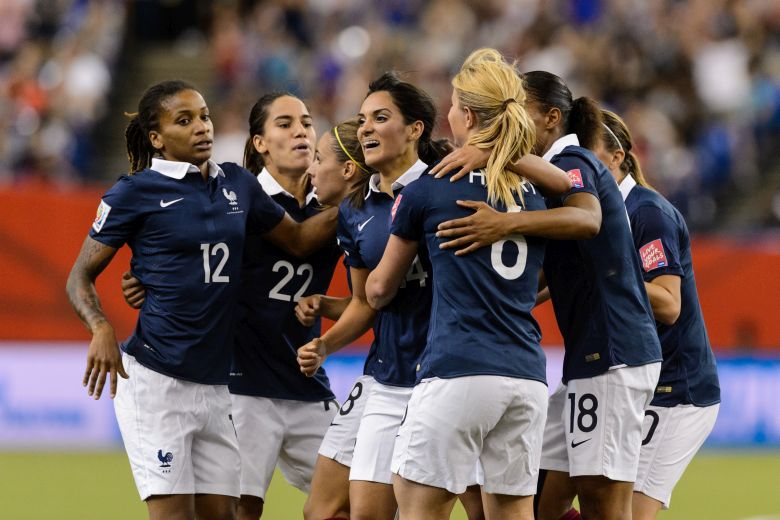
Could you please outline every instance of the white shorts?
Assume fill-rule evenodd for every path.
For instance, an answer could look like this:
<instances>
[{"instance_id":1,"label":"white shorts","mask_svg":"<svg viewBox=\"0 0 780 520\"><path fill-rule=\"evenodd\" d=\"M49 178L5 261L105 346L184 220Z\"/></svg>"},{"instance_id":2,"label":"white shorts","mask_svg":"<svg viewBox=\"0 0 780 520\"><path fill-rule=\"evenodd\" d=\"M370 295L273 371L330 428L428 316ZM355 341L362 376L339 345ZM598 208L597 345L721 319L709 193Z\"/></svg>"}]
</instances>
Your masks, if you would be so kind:
<instances>
[{"instance_id":1,"label":"white shorts","mask_svg":"<svg viewBox=\"0 0 780 520\"><path fill-rule=\"evenodd\" d=\"M645 411L652 399L661 366L660 362L639 366L615 368L592 378L570 380L568 385L561 384L550 397L541 464L542 469L564 472L572 476L601 475L613 480L632 482L636 479L642 435L642 423Z\"/></svg>"},{"instance_id":2,"label":"white shorts","mask_svg":"<svg viewBox=\"0 0 780 520\"><path fill-rule=\"evenodd\" d=\"M140 496L143 501L153 495L192 494L215 494L239 497L240 459L235 429L232 422L230 397L226 385L205 385L177 379L146 368L129 355L123 353L123 364L130 379L120 378L114 403L116 416Z\"/></svg>"},{"instance_id":3,"label":"white shorts","mask_svg":"<svg viewBox=\"0 0 780 520\"><path fill-rule=\"evenodd\" d=\"M424 380L415 387L409 402L407 416L399 431L392 462L392 471L405 479L431 486L445 489L454 494L462 494L469 485L474 484L475 470L480 464L484 472L483 491L487 493L520 496L534 495L536 491L543 432L547 408L548 394L546 385L537 381L500 376L479 375L453 378Z\"/></svg>"},{"instance_id":4,"label":"white shorts","mask_svg":"<svg viewBox=\"0 0 780 520\"><path fill-rule=\"evenodd\" d=\"M330 424L319 448L319 455L332 459L345 466L351 467L357 435L368 394L375 381L372 376L364 375L357 379L349 395Z\"/></svg>"},{"instance_id":5,"label":"white shorts","mask_svg":"<svg viewBox=\"0 0 780 520\"><path fill-rule=\"evenodd\" d=\"M414 388L398 387L391 386L376 382L372 386L366 401L357 436L349 479L387 484L392 484L391 464L393 455L393 449L398 430L405 416L407 405Z\"/></svg>"},{"instance_id":6,"label":"white shorts","mask_svg":"<svg viewBox=\"0 0 780 520\"><path fill-rule=\"evenodd\" d=\"M264 499L277 463L287 482L306 493L309 491L318 449L332 419L338 411L338 403L334 401L308 402L231 394L233 416L238 437L241 460L241 494L254 496Z\"/></svg>"},{"instance_id":7,"label":"white shorts","mask_svg":"<svg viewBox=\"0 0 780 520\"><path fill-rule=\"evenodd\" d=\"M705 407L697 407L690 405L682 405L674 407L662 407L650 406L646 412L642 433L643 437L637 477L633 490L642 493L663 503L664 510L669 508L672 491L689 463L707 438L715 424L720 405L716 404Z\"/></svg>"}]
</instances>

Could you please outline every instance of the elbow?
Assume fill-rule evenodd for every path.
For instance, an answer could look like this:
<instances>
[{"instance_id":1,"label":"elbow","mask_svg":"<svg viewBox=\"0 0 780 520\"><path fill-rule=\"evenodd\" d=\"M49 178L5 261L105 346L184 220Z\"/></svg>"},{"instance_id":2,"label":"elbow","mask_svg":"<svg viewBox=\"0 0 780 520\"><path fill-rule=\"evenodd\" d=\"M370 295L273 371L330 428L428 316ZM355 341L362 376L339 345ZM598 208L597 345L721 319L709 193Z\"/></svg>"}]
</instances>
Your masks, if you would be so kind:
<instances>
[{"instance_id":1,"label":"elbow","mask_svg":"<svg viewBox=\"0 0 780 520\"><path fill-rule=\"evenodd\" d=\"M597 236L600 231L601 226L601 222L594 219L588 219L582 223L580 234L582 239L591 239Z\"/></svg>"},{"instance_id":2,"label":"elbow","mask_svg":"<svg viewBox=\"0 0 780 520\"><path fill-rule=\"evenodd\" d=\"M680 315L680 305L669 305L662 309L659 309L655 316L656 321L665 325L670 326L674 325L677 321Z\"/></svg>"},{"instance_id":3,"label":"elbow","mask_svg":"<svg viewBox=\"0 0 780 520\"><path fill-rule=\"evenodd\" d=\"M366 286L366 298L369 305L372 309L378 310L385 306L394 296L393 292L387 283L380 280L369 280Z\"/></svg>"}]
</instances>

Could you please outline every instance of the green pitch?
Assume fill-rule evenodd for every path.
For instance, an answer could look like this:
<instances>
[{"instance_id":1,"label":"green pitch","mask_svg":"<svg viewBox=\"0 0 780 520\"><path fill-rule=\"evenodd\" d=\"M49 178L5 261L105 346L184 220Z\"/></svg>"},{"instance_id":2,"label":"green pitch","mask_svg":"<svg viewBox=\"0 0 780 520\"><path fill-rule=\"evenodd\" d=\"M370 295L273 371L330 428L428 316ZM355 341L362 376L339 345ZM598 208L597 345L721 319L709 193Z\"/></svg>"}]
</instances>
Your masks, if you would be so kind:
<instances>
[{"instance_id":1,"label":"green pitch","mask_svg":"<svg viewBox=\"0 0 780 520\"><path fill-rule=\"evenodd\" d=\"M147 518L145 507L138 498L124 453L61 454L57 453L0 453L0 518L12 520L43 519L118 520ZM780 452L731 453L727 454L706 452L696 458L684 476L673 497L671 510L660 515L658 520L760 520L780 520ZM302 518L303 494L285 483L278 472L268 493L265 519L282 520ZM466 516L458 511L452 517L463 520Z\"/></svg>"}]
</instances>

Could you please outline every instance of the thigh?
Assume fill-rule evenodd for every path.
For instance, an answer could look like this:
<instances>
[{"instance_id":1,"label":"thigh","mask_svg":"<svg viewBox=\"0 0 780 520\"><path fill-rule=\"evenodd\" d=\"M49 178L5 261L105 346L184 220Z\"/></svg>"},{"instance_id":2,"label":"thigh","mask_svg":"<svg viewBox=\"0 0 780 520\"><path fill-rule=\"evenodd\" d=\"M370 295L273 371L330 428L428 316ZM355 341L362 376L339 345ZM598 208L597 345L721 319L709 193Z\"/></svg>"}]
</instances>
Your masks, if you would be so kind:
<instances>
[{"instance_id":1,"label":"thigh","mask_svg":"<svg viewBox=\"0 0 780 520\"><path fill-rule=\"evenodd\" d=\"M404 418L408 402L412 392L412 388L406 388L396 387L375 383L372 387L367 399L357 434L350 474L350 481L361 481L374 482L390 487L392 482L390 469L395 441L399 428Z\"/></svg>"},{"instance_id":2,"label":"thigh","mask_svg":"<svg viewBox=\"0 0 780 520\"><path fill-rule=\"evenodd\" d=\"M238 440L240 457L240 493L264 499L279 457L285 433L285 425L282 411L277 408L277 400L263 397L231 394L232 414Z\"/></svg>"},{"instance_id":3,"label":"thigh","mask_svg":"<svg viewBox=\"0 0 780 520\"><path fill-rule=\"evenodd\" d=\"M406 479L396 474L393 478L393 488L397 500L400 517L406 520L444 520L449 519L455 503L456 495L444 489L417 483Z\"/></svg>"},{"instance_id":4,"label":"thigh","mask_svg":"<svg viewBox=\"0 0 780 520\"><path fill-rule=\"evenodd\" d=\"M229 496L209 494L200 494L195 496L195 510L197 519L210 520L235 520L237 516L237 511L238 501L235 497Z\"/></svg>"},{"instance_id":5,"label":"thigh","mask_svg":"<svg viewBox=\"0 0 780 520\"><path fill-rule=\"evenodd\" d=\"M574 499L576 495L575 483L567 473L552 470L548 470L544 482L539 499L538 508L538 516L539 520L558 520L563 517L566 512L570 510Z\"/></svg>"},{"instance_id":6,"label":"thigh","mask_svg":"<svg viewBox=\"0 0 780 520\"><path fill-rule=\"evenodd\" d=\"M348 397L335 415L324 437L319 450L319 455L332 459L347 467L351 466L359 426L367 396L375 380L370 376L361 376L355 383Z\"/></svg>"},{"instance_id":7,"label":"thigh","mask_svg":"<svg viewBox=\"0 0 780 520\"><path fill-rule=\"evenodd\" d=\"M669 507L672 491L690 462L703 444L714 426L719 408L718 404L706 407L683 406L671 407L661 407L651 406L646 410L642 432L643 438L640 453L639 467L634 490L660 503L665 509Z\"/></svg>"},{"instance_id":8,"label":"thigh","mask_svg":"<svg viewBox=\"0 0 780 520\"><path fill-rule=\"evenodd\" d=\"M564 417L568 456L571 476L604 476L611 480L633 482L637 474L644 411L651 399L657 378L658 362L650 365L618 368L592 378L572 380L568 382L565 402Z\"/></svg>"},{"instance_id":9,"label":"thigh","mask_svg":"<svg viewBox=\"0 0 780 520\"><path fill-rule=\"evenodd\" d=\"M232 416L230 396L226 385L203 385L202 414L206 418L205 424L193 438L192 453L192 464L195 477L196 493L211 495L224 495L232 497L240 497L240 471L241 463L237 435Z\"/></svg>"},{"instance_id":10,"label":"thigh","mask_svg":"<svg viewBox=\"0 0 780 520\"><path fill-rule=\"evenodd\" d=\"M286 426L278 462L279 467L288 482L305 493L309 492L319 448L332 420L338 411L338 404L334 401L305 402L301 401L282 401L278 403L283 412Z\"/></svg>"},{"instance_id":11,"label":"thigh","mask_svg":"<svg viewBox=\"0 0 780 520\"><path fill-rule=\"evenodd\" d=\"M133 357L125 354L122 358L130 379L120 379L114 406L117 419L139 494L142 500L154 495L192 494L196 492L191 453L193 438L202 425L197 413L199 406L198 385L169 377L151 370L138 363Z\"/></svg>"},{"instance_id":12,"label":"thigh","mask_svg":"<svg viewBox=\"0 0 780 520\"><path fill-rule=\"evenodd\" d=\"M389 484L358 480L350 480L349 489L350 515L350 520L393 520L396 514L397 508L396 500L393 490L393 486Z\"/></svg>"},{"instance_id":13,"label":"thigh","mask_svg":"<svg viewBox=\"0 0 780 520\"><path fill-rule=\"evenodd\" d=\"M349 498L349 474L350 468L341 464L334 460L320 455L317 459L309 495L304 508L304 518L308 520L320 520L324 518L348 518L350 509Z\"/></svg>"},{"instance_id":14,"label":"thigh","mask_svg":"<svg viewBox=\"0 0 780 520\"><path fill-rule=\"evenodd\" d=\"M150 520L193 520L196 518L195 507L195 496L190 494L186 495L175 494L177 495L155 495L146 499L146 503Z\"/></svg>"},{"instance_id":15,"label":"thigh","mask_svg":"<svg viewBox=\"0 0 780 520\"><path fill-rule=\"evenodd\" d=\"M514 396L497 422L485 437L480 460L484 473L484 482L483 489L484 493L511 496L532 496L536 492L543 433L547 413L548 397L546 385L538 381L509 378L502 378L502 394L510 396ZM503 498L498 502L509 504L508 498Z\"/></svg>"}]
</instances>

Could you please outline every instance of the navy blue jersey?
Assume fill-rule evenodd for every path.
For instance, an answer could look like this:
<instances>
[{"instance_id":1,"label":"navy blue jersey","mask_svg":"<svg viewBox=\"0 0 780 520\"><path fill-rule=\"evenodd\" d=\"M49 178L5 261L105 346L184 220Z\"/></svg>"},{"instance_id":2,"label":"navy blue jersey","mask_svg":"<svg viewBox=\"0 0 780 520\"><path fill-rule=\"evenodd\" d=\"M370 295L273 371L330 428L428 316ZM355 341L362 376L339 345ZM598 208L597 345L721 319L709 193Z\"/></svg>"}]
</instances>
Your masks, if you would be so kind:
<instances>
[{"instance_id":1,"label":"navy blue jersey","mask_svg":"<svg viewBox=\"0 0 780 520\"><path fill-rule=\"evenodd\" d=\"M635 253L625 207L616 183L606 168L591 152L578 146L567 146L550 161L568 173L573 187L563 198L548 199L548 208L562 207L565 197L578 193L589 193L599 200L602 216L601 228L597 236L588 240L552 240L548 244L544 268L558 325L564 340L565 349L563 381L593 377L607 371L610 367L623 365L636 366L661 361L661 350L643 281L639 261Z\"/></svg>"},{"instance_id":2,"label":"navy blue jersey","mask_svg":"<svg viewBox=\"0 0 780 520\"><path fill-rule=\"evenodd\" d=\"M720 402L720 391L715 358L711 349L698 298L692 263L690 239L686 223L676 208L657 192L643 187L634 185L630 190L625 201L630 220L634 243L642 265L644 279L648 282L661 275L672 275L681 277L681 305L679 318L672 326L656 322L663 353L663 360L661 373L652 404L658 406L675 406L684 403L702 407ZM632 178L626 177L620 189L625 193L623 184L635 184Z\"/></svg>"},{"instance_id":3,"label":"navy blue jersey","mask_svg":"<svg viewBox=\"0 0 780 520\"><path fill-rule=\"evenodd\" d=\"M430 315L431 293L429 276L431 271L426 251L421 249L396 297L378 313L373 328L375 338L364 367L364 373L387 385L410 387L416 383L416 368L425 345ZM390 234L391 212L395 200L387 194L379 191L373 178L363 208L357 208L347 201L343 202L339 209L338 238L345 255L345 262L348 267L375 269L382 257ZM396 195L407 185L419 177L427 166L419 160L412 168L394 183L393 188Z\"/></svg>"},{"instance_id":4,"label":"navy blue jersey","mask_svg":"<svg viewBox=\"0 0 780 520\"><path fill-rule=\"evenodd\" d=\"M132 273L146 287L146 295L133 335L122 344L122 349L148 368L170 376L204 384L227 384L233 340L235 311L246 230L264 232L276 226L284 216L284 210L263 191L252 174L235 164L210 165L211 174L206 182L195 166L168 161L154 160L152 167L132 175L124 175L103 197L97 218L90 232L92 238L110 247L118 248L127 243L133 252Z\"/></svg>"},{"instance_id":5,"label":"navy blue jersey","mask_svg":"<svg viewBox=\"0 0 780 520\"><path fill-rule=\"evenodd\" d=\"M298 259L257 235L249 232L246 241L241 279L235 349L229 389L231 393L304 401L316 401L334 399L326 373L321 367L313 377L306 377L301 373L297 360L297 349L320 335L320 319L311 327L302 326L295 316L294 309L301 296L326 292L341 252L334 242L332 246L321 249L306 259ZM297 221L301 221L320 212L320 205L311 193L307 198L306 205L302 208L293 196L284 191L271 174L264 170L259 176L261 187Z\"/></svg>"},{"instance_id":6,"label":"navy blue jersey","mask_svg":"<svg viewBox=\"0 0 780 520\"><path fill-rule=\"evenodd\" d=\"M393 234L408 240L425 240L434 274L433 298L427 347L423 356L419 374L420 379L432 377L448 378L472 375L497 375L535 380L546 383L545 357L539 343L541 335L539 327L532 315L538 289L538 275L543 263L545 239L514 235L462 257L456 257L453 251L439 249L442 240L436 237L437 226L442 222L467 216L474 212L455 204L455 200L488 201L484 172L478 170L454 183L436 179L427 175L404 189L397 199L397 207L391 230ZM545 209L544 200L530 183L523 183L524 211ZM497 211L507 211L506 205L496 204Z\"/></svg>"}]
</instances>

